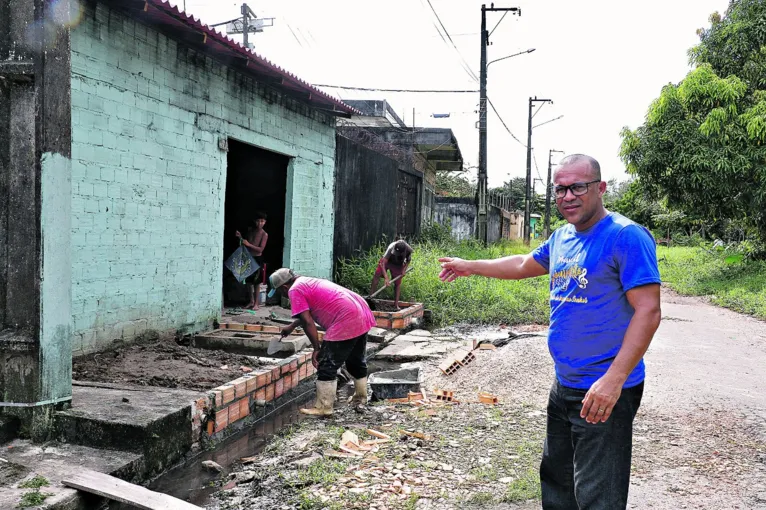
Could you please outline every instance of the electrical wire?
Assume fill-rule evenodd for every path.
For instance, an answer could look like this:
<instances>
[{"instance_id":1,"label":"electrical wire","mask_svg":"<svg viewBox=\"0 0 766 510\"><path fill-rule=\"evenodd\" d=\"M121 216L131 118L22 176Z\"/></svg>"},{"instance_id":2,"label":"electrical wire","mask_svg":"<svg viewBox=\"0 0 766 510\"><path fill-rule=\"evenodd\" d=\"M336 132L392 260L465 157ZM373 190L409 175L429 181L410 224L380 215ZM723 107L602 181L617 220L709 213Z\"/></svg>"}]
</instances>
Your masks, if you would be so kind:
<instances>
[{"instance_id":1,"label":"electrical wire","mask_svg":"<svg viewBox=\"0 0 766 510\"><path fill-rule=\"evenodd\" d=\"M489 34L487 38L491 37L491 36L498 27L503 20L510 11L505 11L502 16L501 18Z\"/></svg>"},{"instance_id":2,"label":"electrical wire","mask_svg":"<svg viewBox=\"0 0 766 510\"><path fill-rule=\"evenodd\" d=\"M446 90L414 89L396 89L374 88L359 87L324 84L314 84L314 86L338 89L362 91L383 92L419 93L479 93L479 90Z\"/></svg>"},{"instance_id":3,"label":"electrical wire","mask_svg":"<svg viewBox=\"0 0 766 510\"><path fill-rule=\"evenodd\" d=\"M472 69L455 44L452 38L444 25L441 20L438 14L432 4L430 0L426 0L429 6L435 17L442 29L444 33L461 60L464 68L469 75L474 81L479 82L479 79L475 72Z\"/></svg>"},{"instance_id":4,"label":"electrical wire","mask_svg":"<svg viewBox=\"0 0 766 510\"><path fill-rule=\"evenodd\" d=\"M533 159L535 166L536 172L538 176L538 178L541 182L545 182L542 178L539 169L538 164L536 158L536 154L534 150L535 149L532 149L532 153Z\"/></svg>"},{"instance_id":5,"label":"electrical wire","mask_svg":"<svg viewBox=\"0 0 766 510\"><path fill-rule=\"evenodd\" d=\"M514 140L526 148L527 146L513 134L510 130L489 98L487 98L488 103L506 130Z\"/></svg>"}]
</instances>

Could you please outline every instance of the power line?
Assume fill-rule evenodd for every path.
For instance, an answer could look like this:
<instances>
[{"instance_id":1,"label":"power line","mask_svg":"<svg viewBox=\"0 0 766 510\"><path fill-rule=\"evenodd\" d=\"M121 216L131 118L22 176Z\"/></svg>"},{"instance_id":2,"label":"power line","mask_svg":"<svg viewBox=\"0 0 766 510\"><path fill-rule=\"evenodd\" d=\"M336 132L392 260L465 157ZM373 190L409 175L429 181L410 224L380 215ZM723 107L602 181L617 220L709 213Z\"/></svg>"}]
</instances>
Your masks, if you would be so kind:
<instances>
[{"instance_id":1,"label":"power line","mask_svg":"<svg viewBox=\"0 0 766 510\"><path fill-rule=\"evenodd\" d=\"M489 34L488 38L489 37L492 37L491 36L498 27L503 20L510 11L505 11L503 14L503 15L496 25Z\"/></svg>"},{"instance_id":2,"label":"power line","mask_svg":"<svg viewBox=\"0 0 766 510\"><path fill-rule=\"evenodd\" d=\"M478 93L478 90L443 90L435 89L437 90L429 89L395 89L375 88L371 88L347 86L323 84L314 84L314 86L347 90L367 91L378 92L391 92L414 93Z\"/></svg>"},{"instance_id":3,"label":"power line","mask_svg":"<svg viewBox=\"0 0 766 510\"><path fill-rule=\"evenodd\" d=\"M527 146L512 133L489 98L486 98L490 106L499 119L506 130L511 136L514 140L526 148Z\"/></svg>"},{"instance_id":4,"label":"power line","mask_svg":"<svg viewBox=\"0 0 766 510\"><path fill-rule=\"evenodd\" d=\"M441 20L438 14L432 4L430 0L426 0L430 8L437 20L447 38L456 52L460 58L466 70L474 81L478 82L479 80L478 76L477 76L458 49L449 33L444 25Z\"/></svg>"},{"instance_id":5,"label":"power line","mask_svg":"<svg viewBox=\"0 0 766 510\"><path fill-rule=\"evenodd\" d=\"M544 182L539 171L538 164L536 158L536 154L534 151L534 147L532 150L533 159L535 166L536 171L538 176L538 179L543 182Z\"/></svg>"}]
</instances>

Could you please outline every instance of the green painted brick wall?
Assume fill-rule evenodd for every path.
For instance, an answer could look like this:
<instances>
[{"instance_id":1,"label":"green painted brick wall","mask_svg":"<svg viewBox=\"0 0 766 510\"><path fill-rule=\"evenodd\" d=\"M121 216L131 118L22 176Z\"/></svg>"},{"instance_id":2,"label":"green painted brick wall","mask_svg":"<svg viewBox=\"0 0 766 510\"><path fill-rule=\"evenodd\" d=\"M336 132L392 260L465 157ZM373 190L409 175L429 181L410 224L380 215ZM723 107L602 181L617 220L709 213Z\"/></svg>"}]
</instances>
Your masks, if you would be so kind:
<instances>
[{"instance_id":1,"label":"green painted brick wall","mask_svg":"<svg viewBox=\"0 0 766 510\"><path fill-rule=\"evenodd\" d=\"M330 278L332 274L334 162L335 144L333 119L270 90L231 69L100 3L87 9L82 23L72 30L72 300L75 355L104 348L118 339L130 340L145 331L200 330L220 315L226 160L226 153L218 149L218 139L229 137L289 156L284 261L302 274Z\"/></svg>"}]
</instances>

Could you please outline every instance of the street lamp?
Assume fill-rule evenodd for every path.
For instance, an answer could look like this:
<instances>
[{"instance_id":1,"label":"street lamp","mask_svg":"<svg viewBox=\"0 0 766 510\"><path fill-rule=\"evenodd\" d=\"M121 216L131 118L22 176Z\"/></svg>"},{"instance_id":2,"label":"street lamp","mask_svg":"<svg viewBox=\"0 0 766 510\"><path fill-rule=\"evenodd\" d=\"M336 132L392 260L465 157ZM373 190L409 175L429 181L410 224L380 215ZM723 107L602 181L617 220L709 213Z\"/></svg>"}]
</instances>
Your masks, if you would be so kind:
<instances>
[{"instance_id":1,"label":"street lamp","mask_svg":"<svg viewBox=\"0 0 766 510\"><path fill-rule=\"evenodd\" d=\"M536 48L530 48L530 49L510 55L491 61L487 64L487 69L492 63L511 58L517 56L530 53L536 51Z\"/></svg>"}]
</instances>

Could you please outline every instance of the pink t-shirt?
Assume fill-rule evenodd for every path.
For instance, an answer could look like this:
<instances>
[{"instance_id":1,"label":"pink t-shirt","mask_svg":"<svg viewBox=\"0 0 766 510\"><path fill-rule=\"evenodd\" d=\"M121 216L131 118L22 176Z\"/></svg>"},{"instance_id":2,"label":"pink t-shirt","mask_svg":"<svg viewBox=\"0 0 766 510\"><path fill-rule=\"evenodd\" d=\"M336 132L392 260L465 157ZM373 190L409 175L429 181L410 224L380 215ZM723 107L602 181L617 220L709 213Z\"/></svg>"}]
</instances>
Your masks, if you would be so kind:
<instances>
[{"instance_id":1,"label":"pink t-shirt","mask_svg":"<svg viewBox=\"0 0 766 510\"><path fill-rule=\"evenodd\" d=\"M303 312L309 310L315 321L325 329L324 341L340 341L355 338L368 332L376 323L370 308L361 296L347 289L329 281L316 278L299 276L288 292L291 305L291 311L294 318Z\"/></svg>"}]
</instances>

